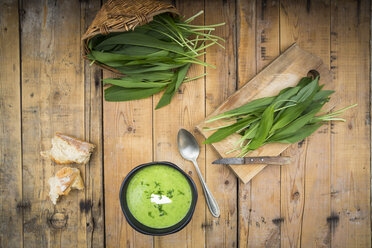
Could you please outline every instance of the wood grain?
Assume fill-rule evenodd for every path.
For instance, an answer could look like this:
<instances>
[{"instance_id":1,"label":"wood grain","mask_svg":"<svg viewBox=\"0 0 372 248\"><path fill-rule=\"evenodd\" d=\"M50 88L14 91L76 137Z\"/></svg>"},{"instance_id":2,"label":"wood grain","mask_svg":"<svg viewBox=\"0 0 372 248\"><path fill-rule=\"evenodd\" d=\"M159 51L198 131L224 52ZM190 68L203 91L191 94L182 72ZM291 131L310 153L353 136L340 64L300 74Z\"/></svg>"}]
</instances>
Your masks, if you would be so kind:
<instances>
[{"instance_id":1,"label":"wood grain","mask_svg":"<svg viewBox=\"0 0 372 248\"><path fill-rule=\"evenodd\" d=\"M250 81L239 90L231 96L222 104L209 116L205 120L224 112L238 107L252 100L263 97L277 95L281 89L296 85L302 76L306 75L310 70L319 68L323 62L317 57L303 50L294 44ZM245 183L249 181L263 169L267 165L252 165L248 167L244 165L230 165L235 174ZM219 153L223 157L233 157L238 156L239 151L225 154L235 147L235 143L239 138L239 134L233 134L223 140L212 145ZM287 148L289 144L268 144L250 153L250 156L277 156ZM223 121L219 120L211 123L202 122L196 127L206 138L214 132L206 130L203 127L211 128L226 125Z\"/></svg>"},{"instance_id":2,"label":"wood grain","mask_svg":"<svg viewBox=\"0 0 372 248\"><path fill-rule=\"evenodd\" d=\"M95 150L91 157L89 164L85 165L85 182L86 186L85 195L85 201L80 202L80 209L86 213L86 247L105 247L104 207L103 170L103 136L102 101L102 86L101 82L102 74L101 70L90 65L88 61L81 59L82 66L84 69L85 101L85 139L96 145ZM100 7L100 1L96 0L88 2L81 2L80 10L81 24L81 36L90 24Z\"/></svg>"},{"instance_id":3,"label":"wood grain","mask_svg":"<svg viewBox=\"0 0 372 248\"><path fill-rule=\"evenodd\" d=\"M208 76L183 85L169 106L157 111L152 110L161 96L124 103L108 103L103 100L101 82L102 72L81 59L80 37L100 7L101 1L23 1L5 0L0 3L0 112L1 116L0 153L0 247L256 247L371 247L370 180L370 36L371 6L369 1L310 0L292 1L239 0L235 1L178 1L177 6L186 17L204 9L206 14L195 21L208 24L225 21L227 26L215 30L217 34L226 38L226 51L212 46L204 58L208 62L216 65L217 69L193 66L189 74L194 77L208 71ZM229 168L219 165L212 167L211 162L219 157L212 147L201 145L201 153L198 162L210 188L220 205L222 214L219 219L212 218L206 207L204 197L192 164L180 158L176 145L177 130L182 127L194 132L200 144L205 138L192 128L213 111L238 88L244 85L293 42L324 60L316 65L328 87L337 91L327 109L337 109L358 102L358 107L344 113L345 123L337 122L323 127L305 141L290 147L287 152L295 161L278 171L278 167L256 167L254 173L261 172L247 184L238 181ZM192 222L180 233L160 238L142 235L132 229L126 222L119 205L118 193L121 182L128 172L136 165L156 159L175 162L191 175L198 186L199 200ZM61 167L39 157L39 152L50 148L50 139L57 130L95 143L97 147L88 165L80 167L86 186L85 192L73 191L55 206L50 201L48 179ZM258 81L249 89L252 96L259 97L265 94L265 84ZM328 69L332 71L332 81L323 76ZM286 72L287 63L281 63L280 72Z\"/></svg>"},{"instance_id":4,"label":"wood grain","mask_svg":"<svg viewBox=\"0 0 372 248\"><path fill-rule=\"evenodd\" d=\"M198 199L195 211L191 222L181 231L177 233L163 237L155 237L155 247L163 248L179 246L190 247L199 247L205 244L205 227L207 227L205 216L206 211L210 211L206 207L205 199L203 193L198 177L192 163L183 159L178 151L177 142L177 134L180 128L184 128L195 134L197 140L200 145L200 154L197 161L201 171L205 177L205 146L202 146L202 137L193 130L195 125L204 118L205 114L204 106L205 104L204 99L205 93L204 78L197 79L188 83L182 84L178 91L174 96L170 104L160 109L153 111L154 120L153 124L154 136L154 161L169 161L176 164L192 177L197 187L198 193ZM176 4L178 10L187 18L204 9L204 2L195 0L193 1L177 1ZM188 73L188 77L194 77L204 73L204 66L192 65ZM201 15L199 18L195 19L194 24L204 24L204 19ZM155 107L161 96L161 93L153 97Z\"/></svg>"},{"instance_id":5,"label":"wood grain","mask_svg":"<svg viewBox=\"0 0 372 248\"><path fill-rule=\"evenodd\" d=\"M84 139L85 130L84 117L84 84L82 70L80 43L80 2L50 2L42 3L38 1L25 1L21 7L21 18L22 40L21 44L22 58L22 108L23 152L23 195L24 201L30 202L30 209L24 213L24 243L29 247L45 247L49 245L53 247L86 247L86 215L84 211L80 211L80 202L85 200L85 191L73 191L66 197L62 198L55 207L48 197L49 190L48 179L63 166L54 165L50 160L41 159L40 151L50 149L50 141L56 131ZM83 176L86 176L84 167L78 166Z\"/></svg>"},{"instance_id":6,"label":"wood grain","mask_svg":"<svg viewBox=\"0 0 372 248\"><path fill-rule=\"evenodd\" d=\"M125 177L132 169L141 164L153 161L152 146L152 97L147 99L125 102L108 102L104 101L103 107L104 133L104 166L105 198L106 245L108 247L152 247L153 242L153 238L136 232L126 221L121 209L119 199L119 192L121 184ZM115 74L104 72L104 78L115 77Z\"/></svg>"},{"instance_id":7,"label":"wood grain","mask_svg":"<svg viewBox=\"0 0 372 248\"><path fill-rule=\"evenodd\" d=\"M238 0L236 8L237 17L237 65L237 76L238 88L241 88L248 81L255 76L257 72L256 55L256 0L251 0L247 1L243 0ZM248 247L248 238L255 235L250 235L250 226L252 225L251 218L251 182L246 183L238 182L238 227L238 244L242 247Z\"/></svg>"},{"instance_id":8,"label":"wood grain","mask_svg":"<svg viewBox=\"0 0 372 248\"><path fill-rule=\"evenodd\" d=\"M281 237L281 244L285 247L295 247L302 245L313 247L328 247L330 243L328 226L326 220L330 213L330 168L331 164L330 157L330 125L327 124L309 138L290 147L284 154L293 157L293 163L287 166L283 166L281 172L281 180L282 184L281 191L281 210L283 219ZM281 23L280 29L281 35L281 50L283 51L294 42L306 50L320 57L324 63L323 71L327 71L329 67L330 28L329 24L330 16L330 10L329 1L307 1L281 1L281 7L280 11ZM326 89L334 89L333 83L328 72L324 73L319 70L321 81L326 82ZM334 103L328 103L324 109L328 109ZM336 99L338 95L333 95L331 99Z\"/></svg>"},{"instance_id":9,"label":"wood grain","mask_svg":"<svg viewBox=\"0 0 372 248\"><path fill-rule=\"evenodd\" d=\"M331 203L331 215L328 219L329 227L331 231L331 246L336 247L371 247L370 214L370 106L370 52L369 48L370 36L370 1L332 1L331 10L331 55L335 58L331 60L331 67L335 83L335 89L339 95L339 107L347 106L351 104L358 103L357 108L346 112L343 116L347 121L343 123L335 123L331 133L332 151L332 176L331 189L333 193Z\"/></svg>"},{"instance_id":10,"label":"wood grain","mask_svg":"<svg viewBox=\"0 0 372 248\"><path fill-rule=\"evenodd\" d=\"M152 109L152 98L126 102L107 102L104 100L103 108L104 138L104 155L105 209L106 233L106 247L153 247L153 238L137 232L128 224L122 212L118 197L121 184L125 177L132 169L141 164L153 161L153 135L152 124L153 120ZM115 74L105 71L103 73L103 78L118 77Z\"/></svg>"},{"instance_id":11,"label":"wood grain","mask_svg":"<svg viewBox=\"0 0 372 248\"><path fill-rule=\"evenodd\" d=\"M20 61L18 1L9 0L0 2L0 114L1 118L0 123L0 193L0 247L23 247L23 212L29 210L29 203L22 200L22 178L21 115L21 99L20 95L21 91L20 78Z\"/></svg>"},{"instance_id":12,"label":"wood grain","mask_svg":"<svg viewBox=\"0 0 372 248\"><path fill-rule=\"evenodd\" d=\"M205 0L205 21L206 25L225 22L224 26L217 28L214 34L219 36L225 39L225 50L218 46L209 47L206 51L206 62L216 67L216 69L209 67L206 68L207 77L206 78L206 115L210 113L230 95L236 90L236 40L235 1L225 1ZM212 165L213 161L219 158L215 150L208 145L206 151L206 180L209 188L213 193L219 205L221 212L220 218L214 218L207 209L206 244L207 247L237 247L237 237L236 233L237 225L237 179L231 170L227 167L223 165Z\"/></svg>"},{"instance_id":13,"label":"wood grain","mask_svg":"<svg viewBox=\"0 0 372 248\"><path fill-rule=\"evenodd\" d=\"M240 182L239 187L239 206L240 218L239 225L240 243L241 247L280 247L280 224L272 220L280 219L280 167L274 166L268 166L262 172L257 175L247 184ZM255 53L251 54L250 60L256 61L256 68L252 68L252 72L256 73L261 70L275 58L279 55L279 2L275 1L270 2L262 1L252 1L255 6L255 11L256 15L255 24L249 27L252 31L241 30L242 33L248 33L255 32L255 40L254 49ZM245 61L241 62L239 57L239 74L239 83L247 82L250 78L244 78L244 72L240 73ZM241 44L248 43L244 40L240 40ZM250 13L242 13L246 15Z\"/></svg>"}]
</instances>

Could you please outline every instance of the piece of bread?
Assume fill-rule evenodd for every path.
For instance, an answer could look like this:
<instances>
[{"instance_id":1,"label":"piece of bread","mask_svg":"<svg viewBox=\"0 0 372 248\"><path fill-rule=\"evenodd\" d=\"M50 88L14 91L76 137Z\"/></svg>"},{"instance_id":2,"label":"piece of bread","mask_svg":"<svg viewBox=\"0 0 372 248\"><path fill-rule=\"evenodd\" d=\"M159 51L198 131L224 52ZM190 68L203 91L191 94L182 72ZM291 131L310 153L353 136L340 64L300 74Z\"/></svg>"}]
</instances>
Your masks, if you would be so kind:
<instances>
[{"instance_id":1,"label":"piece of bread","mask_svg":"<svg viewBox=\"0 0 372 248\"><path fill-rule=\"evenodd\" d=\"M69 163L85 164L89 162L90 156L93 151L95 147L93 144L89 143L73 137L59 133L56 133L52 140L52 146L51 150L47 151L42 151L40 154L44 157L50 158L58 164L71 164Z\"/></svg>"},{"instance_id":2,"label":"piece of bread","mask_svg":"<svg viewBox=\"0 0 372 248\"><path fill-rule=\"evenodd\" d=\"M49 194L50 198L54 205L57 203L58 198L62 195L66 195L73 189L83 190L84 188L84 184L82 179L80 173L79 169L76 168L64 167L55 174L55 176L50 178L49 180L50 190Z\"/></svg>"}]
</instances>

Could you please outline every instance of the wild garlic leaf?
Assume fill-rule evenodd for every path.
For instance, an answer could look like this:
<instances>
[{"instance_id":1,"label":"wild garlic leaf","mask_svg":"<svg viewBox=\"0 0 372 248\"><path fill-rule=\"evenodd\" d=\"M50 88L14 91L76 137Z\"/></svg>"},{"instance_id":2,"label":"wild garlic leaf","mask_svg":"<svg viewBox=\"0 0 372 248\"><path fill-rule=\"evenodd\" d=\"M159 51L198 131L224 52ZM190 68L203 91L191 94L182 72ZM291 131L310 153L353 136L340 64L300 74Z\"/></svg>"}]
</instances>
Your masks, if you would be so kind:
<instances>
[{"instance_id":1,"label":"wild garlic leaf","mask_svg":"<svg viewBox=\"0 0 372 248\"><path fill-rule=\"evenodd\" d=\"M184 80L191 64L187 64L180 68L180 70L176 73L177 76L172 86L170 84L167 89L164 93L162 97L159 101L156 107L156 109L158 109L170 103L171 100L177 90ZM169 91L168 89L169 87Z\"/></svg>"},{"instance_id":2,"label":"wild garlic leaf","mask_svg":"<svg viewBox=\"0 0 372 248\"><path fill-rule=\"evenodd\" d=\"M306 114L301 116L283 128L277 131L274 135L270 137L270 140L280 140L287 137L292 135L299 131L302 127L309 123L312 118L319 112L322 107L322 105L320 105L313 109L313 110Z\"/></svg>"},{"instance_id":3,"label":"wild garlic leaf","mask_svg":"<svg viewBox=\"0 0 372 248\"><path fill-rule=\"evenodd\" d=\"M227 118L244 114L248 114L252 112L262 108L265 109L268 105L272 103L272 101L277 97L273 96L275 97L266 97L254 100L242 106L211 118L205 122L209 123L220 119Z\"/></svg>"},{"instance_id":4,"label":"wild garlic leaf","mask_svg":"<svg viewBox=\"0 0 372 248\"><path fill-rule=\"evenodd\" d=\"M301 88L297 86L298 87L289 87L281 91L277 97L276 97L272 103L273 104L275 104L275 108L279 108L290 100L292 96L296 95ZM289 104L291 104L290 102Z\"/></svg>"},{"instance_id":5,"label":"wild garlic leaf","mask_svg":"<svg viewBox=\"0 0 372 248\"><path fill-rule=\"evenodd\" d=\"M306 78L302 78L296 87L284 88L276 97L257 99L235 109L211 118L206 122L210 122L220 119L231 121L235 120L236 122L226 126L218 127L216 132L211 135L206 141L209 143L220 141L236 131L242 136L236 143L238 146L229 152L240 150L239 156L244 156L263 145L270 143L295 143L302 140L314 132L327 121L334 120L344 120L337 117L348 109L356 106L356 104L336 111L318 116L316 115L329 100L334 91L328 90L322 90L324 85L319 86L318 77L316 79ZM232 128L241 123L244 118L251 118L252 121L237 131Z\"/></svg>"},{"instance_id":6,"label":"wild garlic leaf","mask_svg":"<svg viewBox=\"0 0 372 248\"><path fill-rule=\"evenodd\" d=\"M108 45L114 44L131 45L141 46L145 47L161 49L166 51L170 51L178 54L185 55L185 52L182 47L173 42L167 42L159 40L149 35L138 33L133 31L129 32L125 32L113 37L107 39L103 41L94 48L99 51L103 46Z\"/></svg>"},{"instance_id":7,"label":"wild garlic leaf","mask_svg":"<svg viewBox=\"0 0 372 248\"><path fill-rule=\"evenodd\" d=\"M125 88L114 85L104 90L104 96L106 101L126 101L140 99L146 98L150 96L163 90L164 90L165 87L151 88L146 89L142 88Z\"/></svg>"},{"instance_id":8,"label":"wild garlic leaf","mask_svg":"<svg viewBox=\"0 0 372 248\"><path fill-rule=\"evenodd\" d=\"M260 121L257 131L254 137L249 144L248 148L251 150L254 150L260 147L264 142L268 136L270 131L273 124L274 116L275 105L273 104L272 104L265 110Z\"/></svg>"},{"instance_id":9,"label":"wild garlic leaf","mask_svg":"<svg viewBox=\"0 0 372 248\"><path fill-rule=\"evenodd\" d=\"M216 143L222 140L230 135L239 131L254 121L255 120L249 117L248 118L242 119L231 125L227 127L220 128L219 130L215 132L209 137L204 142L204 144Z\"/></svg>"},{"instance_id":10,"label":"wild garlic leaf","mask_svg":"<svg viewBox=\"0 0 372 248\"><path fill-rule=\"evenodd\" d=\"M171 82L162 83L152 82L143 82L134 80L132 81L125 78L121 79L103 79L104 85L109 84L110 84L126 88L153 88L164 87Z\"/></svg>"},{"instance_id":11,"label":"wild garlic leaf","mask_svg":"<svg viewBox=\"0 0 372 248\"><path fill-rule=\"evenodd\" d=\"M302 88L312 82L314 80L310 77L305 77L301 78L301 79L297 85L298 86L301 88Z\"/></svg>"},{"instance_id":12,"label":"wild garlic leaf","mask_svg":"<svg viewBox=\"0 0 372 248\"><path fill-rule=\"evenodd\" d=\"M249 127L245 130L244 134L240 140L239 139L239 143L244 141L245 140L250 140L254 138L256 134L258 127L260 123L259 120L258 120L253 123L249 125Z\"/></svg>"},{"instance_id":13,"label":"wild garlic leaf","mask_svg":"<svg viewBox=\"0 0 372 248\"><path fill-rule=\"evenodd\" d=\"M193 25L189 23L192 19L185 21L166 13L164 14L156 15L151 22L137 27L133 31L113 33L106 35L98 35L91 38L88 44L89 53L87 54L87 58L96 64L108 66L125 75L125 79L113 79L105 80L103 84L110 84L114 85L105 91L105 99L113 101L116 99L124 100L133 99L139 99L153 92L158 92L159 88L166 88L166 90L157 107L157 109L170 103L172 97L179 87L186 80L192 80L185 78L190 63L193 64L215 67L198 58L206 53L204 49L215 44L224 47L216 40L223 40L223 39L210 33L216 28L225 23L205 26L199 25ZM165 78L143 78L140 74L154 74L163 72L172 72ZM139 91L140 87L145 90L142 95ZM173 77L175 74L179 75L179 79ZM161 84L169 85L166 87Z\"/></svg>"},{"instance_id":14,"label":"wild garlic leaf","mask_svg":"<svg viewBox=\"0 0 372 248\"><path fill-rule=\"evenodd\" d=\"M317 80L313 80L310 84L307 85L299 91L298 95L296 95L297 104L294 106L290 108L285 109L284 111L278 114L281 117L276 118L275 123L272 127L270 131L271 135L275 130L277 130L287 125L301 115L306 108L310 105L318 89L318 82ZM301 91L305 89L307 90L305 91Z\"/></svg>"},{"instance_id":15,"label":"wild garlic leaf","mask_svg":"<svg viewBox=\"0 0 372 248\"><path fill-rule=\"evenodd\" d=\"M156 72L169 71L169 70L178 68L183 66L186 64L168 64L170 65L164 64L156 63L154 64L149 66L137 65L131 66L127 66L117 67L116 69L125 74L129 74L129 75L141 73L150 72Z\"/></svg>"},{"instance_id":16,"label":"wild garlic leaf","mask_svg":"<svg viewBox=\"0 0 372 248\"><path fill-rule=\"evenodd\" d=\"M300 141L304 139L312 134L319 128L324 124L322 123L314 123L316 124L312 124L306 125L301 128L295 133L287 137L283 138L279 140L271 140L267 143L287 143L292 144Z\"/></svg>"}]
</instances>

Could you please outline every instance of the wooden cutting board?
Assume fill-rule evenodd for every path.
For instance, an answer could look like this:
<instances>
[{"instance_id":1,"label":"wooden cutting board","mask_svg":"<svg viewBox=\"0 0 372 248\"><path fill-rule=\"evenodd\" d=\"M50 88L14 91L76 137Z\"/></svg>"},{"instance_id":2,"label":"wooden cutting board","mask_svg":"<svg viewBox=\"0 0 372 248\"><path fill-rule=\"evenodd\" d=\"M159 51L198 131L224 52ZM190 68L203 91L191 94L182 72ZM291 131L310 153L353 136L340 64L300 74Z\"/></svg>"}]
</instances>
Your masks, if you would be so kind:
<instances>
[{"instance_id":1,"label":"wooden cutting board","mask_svg":"<svg viewBox=\"0 0 372 248\"><path fill-rule=\"evenodd\" d=\"M226 125L226 122L221 121L217 121L210 123L205 123L205 121L212 117L245 104L255 99L264 97L277 95L283 88L294 86L298 83L301 78L307 75L310 70L317 70L320 74L320 84L326 84L332 80L330 72L327 66L323 64L322 60L316 56L303 50L294 44L240 89L232 95L201 123L196 128L202 133L205 138L209 137L214 131L207 131L202 128L207 127L211 128ZM245 183L249 182L257 174L267 166L265 165L260 165L229 165L236 175ZM225 158L238 156L239 151L227 154L225 153L236 147L235 143L242 136L234 134L221 141L212 145L221 156ZM285 149L289 147L289 144L283 144L268 144L250 153L249 156L279 156Z\"/></svg>"}]
</instances>

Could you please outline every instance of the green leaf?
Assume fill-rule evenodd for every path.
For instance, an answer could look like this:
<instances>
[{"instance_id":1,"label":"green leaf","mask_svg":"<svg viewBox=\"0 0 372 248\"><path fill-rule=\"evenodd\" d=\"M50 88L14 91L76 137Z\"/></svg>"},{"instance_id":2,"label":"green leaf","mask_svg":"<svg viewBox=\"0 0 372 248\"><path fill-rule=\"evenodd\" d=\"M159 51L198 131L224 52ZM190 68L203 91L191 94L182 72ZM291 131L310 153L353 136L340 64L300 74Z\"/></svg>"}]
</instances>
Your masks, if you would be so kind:
<instances>
[{"instance_id":1,"label":"green leaf","mask_svg":"<svg viewBox=\"0 0 372 248\"><path fill-rule=\"evenodd\" d=\"M134 31L113 33L106 35L97 35L89 40L88 47L90 51L87 56L91 61L114 68L127 76L120 79L107 79L103 80L103 84L110 84L114 85L105 90L105 99L108 101L124 101L144 98L165 89L167 89L158 104L157 109L169 103L177 90L185 80L186 74L191 63L206 66L210 66L199 58L205 53L199 50L205 50L207 47L217 43L217 40L222 38L210 34L210 31L222 24L206 26L193 26L180 19L167 14L162 14L154 17L150 23L136 27ZM190 40L187 38L192 34L198 35ZM211 41L207 45L205 41Z\"/></svg>"},{"instance_id":2,"label":"green leaf","mask_svg":"<svg viewBox=\"0 0 372 248\"><path fill-rule=\"evenodd\" d=\"M274 96L272 97L266 97L254 100L242 106L211 118L205 123L209 123L220 119L227 118L244 114L248 114L261 108L267 106L272 103L272 102L276 97Z\"/></svg>"},{"instance_id":3,"label":"green leaf","mask_svg":"<svg viewBox=\"0 0 372 248\"><path fill-rule=\"evenodd\" d=\"M183 64L183 61L174 60L173 58L169 57L150 57L152 58L141 59L132 61L128 61L121 65L122 66L141 65L151 65L156 63L171 64Z\"/></svg>"},{"instance_id":4,"label":"green leaf","mask_svg":"<svg viewBox=\"0 0 372 248\"><path fill-rule=\"evenodd\" d=\"M136 81L132 81L132 79L128 78L124 78L122 79L105 79L103 80L104 84L110 84L115 85L126 88L151 88L164 87L171 82L165 83L147 82Z\"/></svg>"},{"instance_id":5,"label":"green leaf","mask_svg":"<svg viewBox=\"0 0 372 248\"><path fill-rule=\"evenodd\" d=\"M179 87L182 83L191 65L192 64L187 64L183 67L179 69L181 70L178 71L177 79L176 83L175 90L178 90Z\"/></svg>"},{"instance_id":6,"label":"green leaf","mask_svg":"<svg viewBox=\"0 0 372 248\"><path fill-rule=\"evenodd\" d=\"M297 86L295 87L290 87L286 88L279 93L279 94L274 100L271 104L274 105L276 109L279 108L285 104L288 106L288 105L293 104L293 100L292 102L287 102L292 100L289 99L295 95L296 95L301 88Z\"/></svg>"},{"instance_id":7,"label":"green leaf","mask_svg":"<svg viewBox=\"0 0 372 248\"><path fill-rule=\"evenodd\" d=\"M155 56L159 54L157 53L163 54L170 53L169 51L165 51L160 49L155 48L147 47L132 45L118 45L117 49L109 51L105 49L100 49L100 51L104 51L109 52L116 54L121 54L131 56L144 56L142 57Z\"/></svg>"},{"instance_id":8,"label":"green leaf","mask_svg":"<svg viewBox=\"0 0 372 248\"><path fill-rule=\"evenodd\" d=\"M296 95L301 88L298 86L294 87L289 87L282 90L280 92L276 97L272 103L273 104L275 104L284 101L289 100L292 96Z\"/></svg>"},{"instance_id":9,"label":"green leaf","mask_svg":"<svg viewBox=\"0 0 372 248\"><path fill-rule=\"evenodd\" d=\"M303 77L299 82L297 85L298 86L301 88L302 88L312 82L314 80L310 77Z\"/></svg>"},{"instance_id":10,"label":"green leaf","mask_svg":"<svg viewBox=\"0 0 372 248\"><path fill-rule=\"evenodd\" d=\"M260 121L258 120L250 124L244 131L244 133L240 140L236 143L241 143L245 141L245 140L249 140L254 138L257 132L258 127L260 123Z\"/></svg>"},{"instance_id":11,"label":"green leaf","mask_svg":"<svg viewBox=\"0 0 372 248\"><path fill-rule=\"evenodd\" d=\"M181 67L177 74L176 80L171 84L168 86L162 97L159 101L156 107L156 109L158 109L170 103L172 98L177 90L184 80L188 70L189 70L191 64L186 64L185 66Z\"/></svg>"},{"instance_id":12,"label":"green leaf","mask_svg":"<svg viewBox=\"0 0 372 248\"><path fill-rule=\"evenodd\" d=\"M257 122L252 123L246 131L243 137L245 138L243 139L253 139L255 137L257 130L258 127L260 122L259 121L255 121Z\"/></svg>"},{"instance_id":13,"label":"green leaf","mask_svg":"<svg viewBox=\"0 0 372 248\"><path fill-rule=\"evenodd\" d=\"M305 125L294 134L288 137L280 139L281 140L271 140L270 143L287 143L292 144L300 141L311 135L313 133L320 127L324 124L322 123L317 123L315 124Z\"/></svg>"},{"instance_id":14,"label":"green leaf","mask_svg":"<svg viewBox=\"0 0 372 248\"><path fill-rule=\"evenodd\" d=\"M319 99L315 101L314 102L314 97L313 100L311 103L302 114L303 115L304 115L310 112L314 109L315 109L319 108L319 112L321 108L328 102L330 98L328 97L324 97L326 98Z\"/></svg>"},{"instance_id":15,"label":"green leaf","mask_svg":"<svg viewBox=\"0 0 372 248\"><path fill-rule=\"evenodd\" d=\"M149 56L137 56L133 55L117 54L113 53L103 52L92 50L90 54L97 60L102 63L110 62L115 61L130 61L134 60L143 59L147 58ZM163 51L161 52L156 52L156 55L159 56L164 55L166 56L164 52Z\"/></svg>"},{"instance_id":16,"label":"green leaf","mask_svg":"<svg viewBox=\"0 0 372 248\"><path fill-rule=\"evenodd\" d=\"M186 55L182 47L177 44L173 42L167 42L159 40L151 36L144 34L140 33L136 33L132 31L133 32L125 32L113 37L107 39L102 42L95 47L96 50L100 50L103 46L108 45L114 44L131 45L141 46L146 47L155 48L176 53L182 55Z\"/></svg>"},{"instance_id":17,"label":"green leaf","mask_svg":"<svg viewBox=\"0 0 372 248\"><path fill-rule=\"evenodd\" d=\"M230 135L239 131L254 121L252 118L244 118L246 119L242 119L231 125L220 129L215 132L210 136L202 143L206 144L209 144L218 142L222 140Z\"/></svg>"},{"instance_id":18,"label":"green leaf","mask_svg":"<svg viewBox=\"0 0 372 248\"><path fill-rule=\"evenodd\" d=\"M100 34L95 36L90 39L91 44L92 48L91 49L95 47L95 46L103 41L108 38L118 35L118 33L111 33L107 35L102 35Z\"/></svg>"},{"instance_id":19,"label":"green leaf","mask_svg":"<svg viewBox=\"0 0 372 248\"><path fill-rule=\"evenodd\" d=\"M275 120L275 124L271 127L270 133L273 134L275 130L277 130L284 127L301 115L310 104L311 104L312 100L316 93L318 88L318 79L314 80L309 84L302 88L299 92L294 98L298 103L294 106L290 108L285 109L278 113L278 114Z\"/></svg>"},{"instance_id":20,"label":"green leaf","mask_svg":"<svg viewBox=\"0 0 372 248\"><path fill-rule=\"evenodd\" d=\"M303 115L292 122L290 124L279 130L272 136L271 136L269 140L280 140L293 135L297 132L304 126L309 123L312 118L319 112L323 105L318 105L318 106L308 113L304 115Z\"/></svg>"},{"instance_id":21,"label":"green leaf","mask_svg":"<svg viewBox=\"0 0 372 248\"><path fill-rule=\"evenodd\" d=\"M177 77L175 77L172 81L167 87L158 103L155 109L158 109L169 104L171 101L171 100L175 93L175 88Z\"/></svg>"},{"instance_id":22,"label":"green leaf","mask_svg":"<svg viewBox=\"0 0 372 248\"><path fill-rule=\"evenodd\" d=\"M317 77L317 78L311 81L311 83L310 83L305 86L299 91L297 95L290 99L298 102L302 102L306 100L312 95L314 96L318 91L319 89L319 83L318 81L319 77Z\"/></svg>"},{"instance_id":23,"label":"green leaf","mask_svg":"<svg viewBox=\"0 0 372 248\"><path fill-rule=\"evenodd\" d=\"M322 90L324 91L320 91L316 93L313 99L313 101L317 101L322 99L326 99L326 98L334 93L335 93L335 91L327 90Z\"/></svg>"},{"instance_id":24,"label":"green leaf","mask_svg":"<svg viewBox=\"0 0 372 248\"><path fill-rule=\"evenodd\" d=\"M90 39L88 43L88 46L89 50L92 50L93 44L92 39Z\"/></svg>"},{"instance_id":25,"label":"green leaf","mask_svg":"<svg viewBox=\"0 0 372 248\"><path fill-rule=\"evenodd\" d=\"M105 101L126 101L140 99L146 98L163 90L164 90L165 87L159 88L151 88L147 89L139 88L125 88L114 85L104 90Z\"/></svg>"},{"instance_id":26,"label":"green leaf","mask_svg":"<svg viewBox=\"0 0 372 248\"><path fill-rule=\"evenodd\" d=\"M138 65L136 66L128 66L116 67L116 69L124 74L135 74L149 72L153 72L166 71L184 66L186 64L168 64L170 65L162 64L155 64L152 66L146 66L148 67Z\"/></svg>"},{"instance_id":27,"label":"green leaf","mask_svg":"<svg viewBox=\"0 0 372 248\"><path fill-rule=\"evenodd\" d=\"M145 82L148 81L154 82L159 81L163 82L164 81L168 81L173 78L173 77L175 74L174 72L169 70L170 71L163 71L155 72L143 73L126 75L124 78L120 78L123 79L130 78L130 80L137 81Z\"/></svg>"},{"instance_id":28,"label":"green leaf","mask_svg":"<svg viewBox=\"0 0 372 248\"><path fill-rule=\"evenodd\" d=\"M248 147L250 150L254 150L258 148L263 144L266 139L273 124L274 116L274 105L270 105L264 112L260 121L260 123L256 133L254 137L249 144Z\"/></svg>"}]
</instances>

